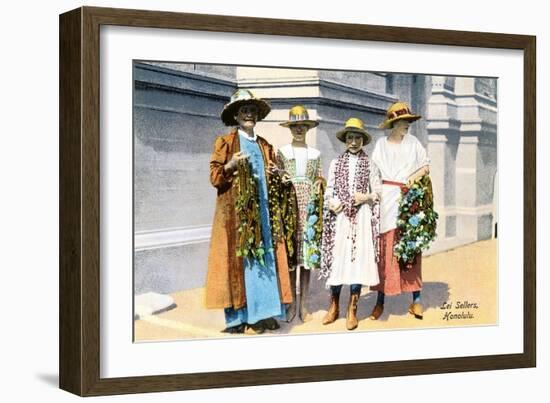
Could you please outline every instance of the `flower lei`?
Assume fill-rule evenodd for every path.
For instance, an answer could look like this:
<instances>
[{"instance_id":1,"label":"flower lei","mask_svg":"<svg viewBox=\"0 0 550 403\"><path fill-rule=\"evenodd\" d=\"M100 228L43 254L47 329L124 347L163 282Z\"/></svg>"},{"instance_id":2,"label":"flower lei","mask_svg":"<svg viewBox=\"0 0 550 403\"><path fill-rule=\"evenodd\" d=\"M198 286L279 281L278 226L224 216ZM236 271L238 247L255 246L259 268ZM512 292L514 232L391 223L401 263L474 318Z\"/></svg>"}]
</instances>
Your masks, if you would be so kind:
<instances>
[{"instance_id":1,"label":"flower lei","mask_svg":"<svg viewBox=\"0 0 550 403\"><path fill-rule=\"evenodd\" d=\"M304 227L304 241L303 250L304 264L311 269L319 269L321 262L321 249L323 225L323 216L324 194L326 186L326 181L321 178L321 186L318 192L314 189L313 189L310 200L306 208L306 216L307 218Z\"/></svg>"},{"instance_id":2,"label":"flower lei","mask_svg":"<svg viewBox=\"0 0 550 403\"><path fill-rule=\"evenodd\" d=\"M433 196L431 180L428 175L424 175L413 183L410 187L402 186L401 191L401 198L399 204L397 226L399 234L399 238L394 247L394 253L400 262L402 270L406 271L411 269L421 251L427 249L429 245L436 237L436 222L438 218L438 213L433 210Z\"/></svg>"},{"instance_id":3,"label":"flower lei","mask_svg":"<svg viewBox=\"0 0 550 403\"><path fill-rule=\"evenodd\" d=\"M367 155L361 150L357 155L359 158L354 177L352 189L356 191L350 194L349 189L349 164L350 152L346 152L337 158L335 169L335 187L334 192L337 197L343 204L343 212L350 221L351 225L352 253L352 261L355 261L356 243L356 235L357 214L358 208L354 204L355 200L354 195L355 192L365 193L369 193L370 163ZM335 232L336 214L330 211L327 204L324 209L324 228L322 238L322 261L319 276L327 278L330 274L333 257L333 252L335 241ZM377 202L372 205L372 215L371 224L373 233L372 235L377 262L379 257L379 203Z\"/></svg>"},{"instance_id":4,"label":"flower lei","mask_svg":"<svg viewBox=\"0 0 550 403\"><path fill-rule=\"evenodd\" d=\"M263 267L265 264L264 259L265 251L262 239L260 211L258 196L257 182L253 175L249 162L245 159L237 161L237 174L234 181L235 197L235 209L238 221L236 255L239 257L251 257L258 260Z\"/></svg>"}]
</instances>

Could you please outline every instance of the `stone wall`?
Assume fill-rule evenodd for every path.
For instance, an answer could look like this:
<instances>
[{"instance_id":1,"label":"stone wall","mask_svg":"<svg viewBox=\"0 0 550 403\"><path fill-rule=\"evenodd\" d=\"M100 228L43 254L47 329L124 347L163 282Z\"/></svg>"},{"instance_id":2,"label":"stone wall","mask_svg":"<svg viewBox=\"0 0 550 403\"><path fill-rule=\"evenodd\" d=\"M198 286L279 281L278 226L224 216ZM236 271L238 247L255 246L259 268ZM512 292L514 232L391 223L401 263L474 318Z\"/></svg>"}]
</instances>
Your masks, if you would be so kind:
<instances>
[{"instance_id":1,"label":"stone wall","mask_svg":"<svg viewBox=\"0 0 550 403\"><path fill-rule=\"evenodd\" d=\"M228 130L219 119L219 112L236 87L236 69L232 67L219 67L195 65L175 65L159 63L135 63L134 70L134 223L135 232L134 281L136 294L151 291L167 293L182 289L202 286L206 269L207 253L215 201L215 192L209 181L209 160L215 138Z\"/></svg>"},{"instance_id":2,"label":"stone wall","mask_svg":"<svg viewBox=\"0 0 550 403\"><path fill-rule=\"evenodd\" d=\"M460 245L491 237L493 230L492 226L496 196L494 192L494 180L497 168L497 105L496 80L487 78L451 77L432 77L432 89L428 104L427 132L428 136L428 152L432 161L431 170L436 208L440 214L438 240L431 249L431 253Z\"/></svg>"},{"instance_id":3,"label":"stone wall","mask_svg":"<svg viewBox=\"0 0 550 403\"><path fill-rule=\"evenodd\" d=\"M208 163L215 137L228 131L219 118L222 108L236 88L247 88L271 103L272 110L265 120L257 124L257 132L278 147L291 141L290 131L278 124L288 119L288 109L296 104L303 104L309 109L311 118L320 120L320 125L308 133L307 143L321 150L325 176L331 159L343 152L344 146L334 135L349 117L360 117L375 140L365 148L370 153L376 139L385 134L378 127L388 106L397 100L404 100L423 118L411 126L411 134L416 135L427 149L431 160L436 206L441 216L437 241L433 246L431 252L445 249L491 236L493 180L496 169L496 79L438 77L421 75L263 68L136 62L134 68L134 188L135 260L134 281L136 294L152 291L166 293L203 286L206 273L209 240L215 201L215 189L209 184Z\"/></svg>"}]
</instances>

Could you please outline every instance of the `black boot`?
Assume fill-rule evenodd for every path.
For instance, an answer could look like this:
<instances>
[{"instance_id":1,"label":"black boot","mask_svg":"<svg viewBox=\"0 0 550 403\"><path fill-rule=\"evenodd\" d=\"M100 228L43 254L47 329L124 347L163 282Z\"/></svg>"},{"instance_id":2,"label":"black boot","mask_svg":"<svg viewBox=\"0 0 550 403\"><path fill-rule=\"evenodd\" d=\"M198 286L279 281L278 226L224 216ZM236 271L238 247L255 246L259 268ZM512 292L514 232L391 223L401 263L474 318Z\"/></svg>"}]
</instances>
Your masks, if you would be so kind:
<instances>
[{"instance_id":1,"label":"black boot","mask_svg":"<svg viewBox=\"0 0 550 403\"><path fill-rule=\"evenodd\" d=\"M262 320L261 320L256 323L252 324L247 324L245 331L246 334L261 334L265 332L265 328Z\"/></svg>"},{"instance_id":2,"label":"black boot","mask_svg":"<svg viewBox=\"0 0 550 403\"><path fill-rule=\"evenodd\" d=\"M240 334L244 333L246 326L245 324L241 324L239 325L228 327L221 331L223 333L236 334Z\"/></svg>"},{"instance_id":3,"label":"black boot","mask_svg":"<svg viewBox=\"0 0 550 403\"><path fill-rule=\"evenodd\" d=\"M264 328L268 330L276 330L280 328L280 326L277 321L273 318L268 318L261 321Z\"/></svg>"}]
</instances>

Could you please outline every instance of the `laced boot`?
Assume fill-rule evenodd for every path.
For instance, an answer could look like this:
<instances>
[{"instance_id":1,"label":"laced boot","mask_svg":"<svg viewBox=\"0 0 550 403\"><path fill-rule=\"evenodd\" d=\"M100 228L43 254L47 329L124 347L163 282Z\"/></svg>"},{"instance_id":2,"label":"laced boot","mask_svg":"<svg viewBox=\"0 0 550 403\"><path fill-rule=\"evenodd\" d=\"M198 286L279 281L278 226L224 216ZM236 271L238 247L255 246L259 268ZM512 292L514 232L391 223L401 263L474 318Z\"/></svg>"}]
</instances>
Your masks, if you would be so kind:
<instances>
[{"instance_id":1,"label":"laced boot","mask_svg":"<svg viewBox=\"0 0 550 403\"><path fill-rule=\"evenodd\" d=\"M346 328L349 330L353 330L358 327L357 311L357 307L359 299L359 293L351 293L346 317Z\"/></svg>"},{"instance_id":2,"label":"laced boot","mask_svg":"<svg viewBox=\"0 0 550 403\"><path fill-rule=\"evenodd\" d=\"M322 321L323 325L327 325L334 322L339 316L339 294L332 294L331 292L330 299L330 306L329 306L327 314L325 316Z\"/></svg>"}]
</instances>

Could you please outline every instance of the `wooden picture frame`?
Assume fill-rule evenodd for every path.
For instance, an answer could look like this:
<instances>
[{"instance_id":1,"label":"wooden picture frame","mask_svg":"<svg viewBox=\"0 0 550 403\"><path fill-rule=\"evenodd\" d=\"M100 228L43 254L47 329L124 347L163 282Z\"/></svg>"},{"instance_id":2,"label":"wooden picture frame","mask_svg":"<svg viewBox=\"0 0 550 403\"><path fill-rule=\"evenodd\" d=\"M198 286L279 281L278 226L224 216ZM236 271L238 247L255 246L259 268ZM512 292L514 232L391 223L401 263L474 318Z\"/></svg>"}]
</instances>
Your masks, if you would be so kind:
<instances>
[{"instance_id":1,"label":"wooden picture frame","mask_svg":"<svg viewBox=\"0 0 550 403\"><path fill-rule=\"evenodd\" d=\"M60 305L60 388L79 395L86 396L305 382L532 367L536 365L536 94L536 41L534 36L348 24L307 21L285 20L85 7L60 15ZM298 367L115 378L100 378L100 279L99 272L100 224L100 149L99 145L100 81L100 29L101 25L108 25L324 38L523 50L524 65L524 111L523 155L524 159L523 307L524 311L523 336L523 353L498 355Z\"/></svg>"}]
</instances>

